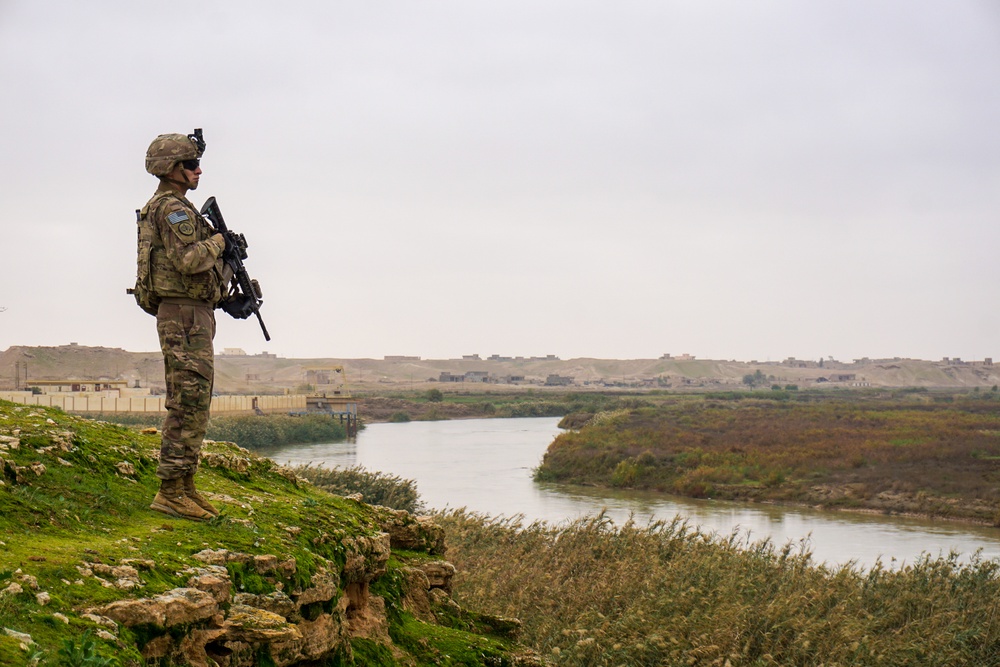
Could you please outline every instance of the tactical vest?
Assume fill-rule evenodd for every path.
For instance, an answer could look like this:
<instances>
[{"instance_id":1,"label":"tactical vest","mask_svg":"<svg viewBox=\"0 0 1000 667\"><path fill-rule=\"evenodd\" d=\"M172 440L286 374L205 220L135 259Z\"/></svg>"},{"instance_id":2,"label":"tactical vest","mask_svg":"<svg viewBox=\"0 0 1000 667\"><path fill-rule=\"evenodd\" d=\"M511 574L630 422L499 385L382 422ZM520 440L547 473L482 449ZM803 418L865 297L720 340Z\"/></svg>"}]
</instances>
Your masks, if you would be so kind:
<instances>
[{"instance_id":1,"label":"tactical vest","mask_svg":"<svg viewBox=\"0 0 1000 667\"><path fill-rule=\"evenodd\" d=\"M173 194L169 192L157 192L143 208L136 211L137 221L137 271L135 287L131 291L138 305L146 312L155 316L162 299L168 297L181 297L216 304L221 296L221 275L218 268L190 275L182 274L175 269L166 254L166 249L153 221L154 214L163 203L163 199ZM206 240L213 232L198 215L198 220L203 227Z\"/></svg>"}]
</instances>

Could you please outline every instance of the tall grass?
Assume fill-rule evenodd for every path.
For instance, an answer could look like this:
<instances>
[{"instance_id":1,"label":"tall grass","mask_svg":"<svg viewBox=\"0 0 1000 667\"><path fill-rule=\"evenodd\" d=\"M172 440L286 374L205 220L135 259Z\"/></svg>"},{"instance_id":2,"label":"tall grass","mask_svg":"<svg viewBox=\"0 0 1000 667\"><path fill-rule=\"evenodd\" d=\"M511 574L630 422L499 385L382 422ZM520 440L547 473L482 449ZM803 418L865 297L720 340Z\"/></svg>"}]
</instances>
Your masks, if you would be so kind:
<instances>
[{"instance_id":1,"label":"tall grass","mask_svg":"<svg viewBox=\"0 0 1000 667\"><path fill-rule=\"evenodd\" d=\"M346 438L346 429L342 424L327 415L318 414L297 416L272 414L261 416L246 415L236 416L224 416L211 419L208 428L207 437L214 440L234 442L245 448L254 449L286 444L339 441Z\"/></svg>"},{"instance_id":2,"label":"tall grass","mask_svg":"<svg viewBox=\"0 0 1000 667\"><path fill-rule=\"evenodd\" d=\"M449 558L459 569L454 596L464 605L523 620L523 640L559 666L664 665L949 665L1000 665L1000 581L997 562L978 560L961 565L955 556L923 560L894 571L878 565L865 572L850 565L833 568L815 564L803 544L777 547L768 541L749 543L738 534L720 537L701 532L680 520L617 526L602 514L557 527L453 510L436 515L446 530Z\"/></svg>"},{"instance_id":3,"label":"tall grass","mask_svg":"<svg viewBox=\"0 0 1000 667\"><path fill-rule=\"evenodd\" d=\"M327 415L319 414L295 416L279 414L262 415L242 415L213 417L209 423L206 438L214 440L232 442L249 449L257 449L282 445L345 440L347 436L345 426ZM111 413L86 415L82 417L136 428L151 427L159 428L163 422L162 415L146 413Z\"/></svg>"}]
</instances>

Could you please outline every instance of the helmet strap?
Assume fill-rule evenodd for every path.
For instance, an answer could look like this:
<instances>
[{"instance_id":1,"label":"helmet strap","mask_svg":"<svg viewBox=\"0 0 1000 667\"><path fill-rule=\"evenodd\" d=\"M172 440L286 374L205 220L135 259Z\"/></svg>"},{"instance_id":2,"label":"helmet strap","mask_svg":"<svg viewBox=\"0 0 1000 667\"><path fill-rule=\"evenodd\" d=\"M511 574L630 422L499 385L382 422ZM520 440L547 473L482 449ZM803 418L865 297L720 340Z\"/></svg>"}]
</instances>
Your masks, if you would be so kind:
<instances>
[{"instance_id":1,"label":"helmet strap","mask_svg":"<svg viewBox=\"0 0 1000 667\"><path fill-rule=\"evenodd\" d=\"M192 187L190 178L183 169L181 170L184 176L184 180L177 179L172 176L180 163L179 162L174 165L166 176L161 177L161 179L176 186L172 189L180 190L182 195L187 193Z\"/></svg>"}]
</instances>

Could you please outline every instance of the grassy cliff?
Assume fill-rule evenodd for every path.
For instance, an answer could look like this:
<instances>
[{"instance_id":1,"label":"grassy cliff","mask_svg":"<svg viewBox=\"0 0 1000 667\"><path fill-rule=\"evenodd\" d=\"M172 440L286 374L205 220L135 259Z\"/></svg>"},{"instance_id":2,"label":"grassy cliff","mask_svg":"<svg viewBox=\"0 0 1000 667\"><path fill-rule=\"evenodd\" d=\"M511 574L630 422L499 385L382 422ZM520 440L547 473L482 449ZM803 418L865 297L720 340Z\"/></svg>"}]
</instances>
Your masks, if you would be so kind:
<instances>
[{"instance_id":1,"label":"grassy cliff","mask_svg":"<svg viewBox=\"0 0 1000 667\"><path fill-rule=\"evenodd\" d=\"M223 515L207 523L174 519L147 509L158 484L155 474L159 437L118 426L0 401L0 664L7 665L341 665L509 665L524 662L511 638L517 623L460 609L448 595L454 570L442 557L445 548L441 528L402 512L327 493L268 461L230 443L206 443L198 483Z\"/></svg>"}]
</instances>

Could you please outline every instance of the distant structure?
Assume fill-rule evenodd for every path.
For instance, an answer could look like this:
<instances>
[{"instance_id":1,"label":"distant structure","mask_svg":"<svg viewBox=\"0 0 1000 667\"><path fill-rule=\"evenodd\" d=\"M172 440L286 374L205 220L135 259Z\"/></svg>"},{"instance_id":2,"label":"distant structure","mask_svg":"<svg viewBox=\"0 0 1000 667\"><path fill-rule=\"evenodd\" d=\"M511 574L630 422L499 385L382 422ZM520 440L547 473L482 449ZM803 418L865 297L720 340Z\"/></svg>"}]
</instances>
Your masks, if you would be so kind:
<instances>
[{"instance_id":1,"label":"distant structure","mask_svg":"<svg viewBox=\"0 0 1000 667\"><path fill-rule=\"evenodd\" d=\"M421 357L417 356L395 355L385 355L383 358L384 361L395 362L409 362L420 361Z\"/></svg>"},{"instance_id":2,"label":"distant structure","mask_svg":"<svg viewBox=\"0 0 1000 667\"><path fill-rule=\"evenodd\" d=\"M559 356L552 354L548 354L544 356L538 356L526 357L520 356L514 357L502 356L498 354L493 354L486 359L490 361L507 362L540 361L559 361L561 360Z\"/></svg>"},{"instance_id":3,"label":"distant structure","mask_svg":"<svg viewBox=\"0 0 1000 667\"><path fill-rule=\"evenodd\" d=\"M988 357L981 361L964 361L960 358L956 357L952 358L944 357L940 363L951 366L993 366L992 358Z\"/></svg>"},{"instance_id":4,"label":"distant structure","mask_svg":"<svg viewBox=\"0 0 1000 667\"><path fill-rule=\"evenodd\" d=\"M266 351L253 355L248 354L247 352L240 348L224 348L221 353L216 355L220 357L243 357L266 358L277 358L277 355Z\"/></svg>"},{"instance_id":5,"label":"distant structure","mask_svg":"<svg viewBox=\"0 0 1000 667\"><path fill-rule=\"evenodd\" d=\"M485 383L490 381L490 377L488 371L469 371L463 374L455 374L448 372L441 372L437 381L444 383L471 382L480 383Z\"/></svg>"}]
</instances>

